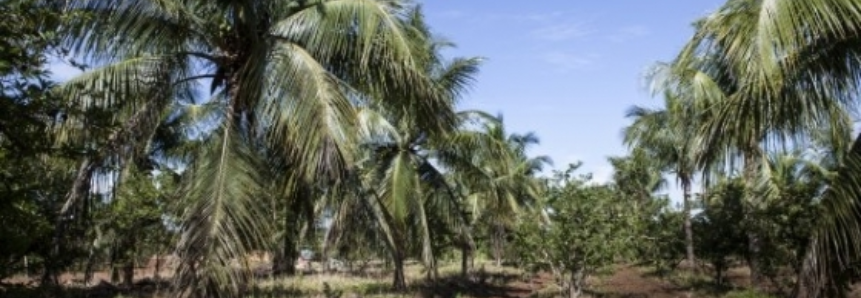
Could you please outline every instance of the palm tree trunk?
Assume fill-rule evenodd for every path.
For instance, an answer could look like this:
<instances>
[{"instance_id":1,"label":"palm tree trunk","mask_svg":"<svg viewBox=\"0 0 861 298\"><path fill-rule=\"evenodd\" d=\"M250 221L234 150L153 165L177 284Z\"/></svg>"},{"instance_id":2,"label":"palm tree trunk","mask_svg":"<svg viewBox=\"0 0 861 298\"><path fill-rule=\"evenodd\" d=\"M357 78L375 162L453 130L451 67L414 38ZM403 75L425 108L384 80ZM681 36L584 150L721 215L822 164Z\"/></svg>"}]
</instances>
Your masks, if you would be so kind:
<instances>
[{"instance_id":1,"label":"palm tree trunk","mask_svg":"<svg viewBox=\"0 0 861 298\"><path fill-rule=\"evenodd\" d=\"M821 295L823 286L822 283L825 279L818 270L817 265L817 254L820 252L817 246L818 242L816 239L812 239L809 244L802 261L801 267L797 275L797 281L793 290L791 297L800 298L819 298Z\"/></svg>"},{"instance_id":2,"label":"palm tree trunk","mask_svg":"<svg viewBox=\"0 0 861 298\"><path fill-rule=\"evenodd\" d=\"M295 263L298 256L298 252L295 244L293 234L289 233L285 233L284 240L282 244L282 248L280 252L278 252L273 260L273 274L278 275L292 275L296 274Z\"/></svg>"},{"instance_id":3,"label":"palm tree trunk","mask_svg":"<svg viewBox=\"0 0 861 298\"><path fill-rule=\"evenodd\" d=\"M162 264L161 263L162 258L161 258L160 254L160 250L158 250L156 256L155 264L154 268L153 279L157 282L161 280L161 278L160 273Z\"/></svg>"},{"instance_id":4,"label":"palm tree trunk","mask_svg":"<svg viewBox=\"0 0 861 298\"><path fill-rule=\"evenodd\" d=\"M503 244L505 236L504 226L500 224L494 225L493 240L493 252L495 260L495 265L499 268L502 264L502 259L504 247L504 244Z\"/></svg>"},{"instance_id":5,"label":"palm tree trunk","mask_svg":"<svg viewBox=\"0 0 861 298\"><path fill-rule=\"evenodd\" d=\"M117 263L120 258L119 254L119 250L117 247L116 243L114 243L111 248L111 253L109 258L110 278L111 283L118 283L120 280L119 273L117 269Z\"/></svg>"},{"instance_id":6,"label":"palm tree trunk","mask_svg":"<svg viewBox=\"0 0 861 298\"><path fill-rule=\"evenodd\" d=\"M691 216L691 182L689 178L686 177L682 178L683 190L684 225L685 237L686 253L688 264L693 271L696 271L696 260L694 250L693 234Z\"/></svg>"},{"instance_id":7,"label":"palm tree trunk","mask_svg":"<svg viewBox=\"0 0 861 298\"><path fill-rule=\"evenodd\" d=\"M297 244L299 229L296 228L298 224L296 208L297 204L295 199L291 199L290 203L286 204L284 212L284 228L285 230L281 250L275 254L273 261L273 275L286 275L290 276L295 275L296 271L295 267L295 263L299 255ZM302 198L304 194L300 192L298 197Z\"/></svg>"},{"instance_id":8,"label":"palm tree trunk","mask_svg":"<svg viewBox=\"0 0 861 298\"><path fill-rule=\"evenodd\" d=\"M133 283L134 277L134 258L130 258L125 261L125 263L123 267L123 286L130 288L133 286L134 282Z\"/></svg>"},{"instance_id":9,"label":"palm tree trunk","mask_svg":"<svg viewBox=\"0 0 861 298\"><path fill-rule=\"evenodd\" d=\"M743 175L745 180L745 204L743 204L744 212L744 219L748 226L746 229L748 256L748 263L750 270L750 284L753 289L760 289L762 279L762 275L760 265L761 244L758 229L755 206L756 195L753 184L757 177L757 146L744 151L744 171Z\"/></svg>"},{"instance_id":10,"label":"palm tree trunk","mask_svg":"<svg viewBox=\"0 0 861 298\"><path fill-rule=\"evenodd\" d=\"M398 292L403 292L407 290L406 285L404 269L404 256L403 249L399 246L395 248L393 256L393 261L395 269L393 277L393 289Z\"/></svg>"},{"instance_id":11,"label":"palm tree trunk","mask_svg":"<svg viewBox=\"0 0 861 298\"><path fill-rule=\"evenodd\" d=\"M95 252L93 247L90 247L89 252L84 271L84 283L85 285L89 285L92 280L93 274L94 274L95 256Z\"/></svg>"},{"instance_id":12,"label":"palm tree trunk","mask_svg":"<svg viewBox=\"0 0 861 298\"><path fill-rule=\"evenodd\" d=\"M137 240L134 236L131 236L126 238L125 244L123 248L125 251L125 262L123 270L123 281L124 285L130 288L134 285L134 275L136 250Z\"/></svg>"},{"instance_id":13,"label":"palm tree trunk","mask_svg":"<svg viewBox=\"0 0 861 298\"><path fill-rule=\"evenodd\" d=\"M761 253L761 247L760 238L758 233L754 231L749 230L747 231L748 245L749 259L748 261L750 269L750 283L752 288L759 289L762 281L762 277L760 265L759 260Z\"/></svg>"},{"instance_id":14,"label":"palm tree trunk","mask_svg":"<svg viewBox=\"0 0 861 298\"><path fill-rule=\"evenodd\" d=\"M468 276L469 262L469 248L465 246L461 248L461 274L463 278L467 278Z\"/></svg>"}]
</instances>

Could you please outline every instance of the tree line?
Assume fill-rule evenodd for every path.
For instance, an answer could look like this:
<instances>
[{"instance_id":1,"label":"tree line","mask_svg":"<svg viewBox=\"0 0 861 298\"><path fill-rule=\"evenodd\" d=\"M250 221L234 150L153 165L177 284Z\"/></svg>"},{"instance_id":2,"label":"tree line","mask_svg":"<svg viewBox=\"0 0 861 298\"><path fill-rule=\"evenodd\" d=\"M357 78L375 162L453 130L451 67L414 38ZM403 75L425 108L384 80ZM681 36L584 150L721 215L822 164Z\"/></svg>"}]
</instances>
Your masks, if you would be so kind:
<instances>
[{"instance_id":1,"label":"tree line","mask_svg":"<svg viewBox=\"0 0 861 298\"><path fill-rule=\"evenodd\" d=\"M855 45L861 20L861 0L779 1L728 0L721 8L694 23L695 33L672 61L658 64L647 77L652 93L664 101L657 108L633 107L625 114L633 121L622 133L630 154L609 159L615 170L612 182L597 185L575 164L542 176L551 159L528 152L540 139L533 133L511 133L500 115L457 108L481 68L481 57L443 57L442 50L454 44L434 35L419 6L406 1L348 0L292 1L194 1L6 0L0 8L5 23L0 25L0 160L3 179L0 189L0 278L24 272L38 274L43 286L56 285L61 272L110 270L116 281L132 285L135 267L145 256L172 254L179 260L171 285L176 294L200 297L239 297L253 284L252 267L242 259L261 250L273 253L272 274L292 274L301 248L312 247L327 259L385 259L392 264L392 287L405 291L404 261L418 259L430 280L438 278L439 262L459 257L465 278L475 258L487 256L499 266L509 262L534 272L546 269L573 298L583 292L585 277L620 261L646 263L664 272L676 268L680 259L690 271L708 270L721 285L727 269L740 261L750 267L752 287L764 289L768 283L795 297L838 296L857 278L859 153L852 136L859 62ZM51 81L50 64L67 63L83 73L63 82ZM661 192L670 180L676 181L683 191L682 208L674 208Z\"/></svg>"}]
</instances>

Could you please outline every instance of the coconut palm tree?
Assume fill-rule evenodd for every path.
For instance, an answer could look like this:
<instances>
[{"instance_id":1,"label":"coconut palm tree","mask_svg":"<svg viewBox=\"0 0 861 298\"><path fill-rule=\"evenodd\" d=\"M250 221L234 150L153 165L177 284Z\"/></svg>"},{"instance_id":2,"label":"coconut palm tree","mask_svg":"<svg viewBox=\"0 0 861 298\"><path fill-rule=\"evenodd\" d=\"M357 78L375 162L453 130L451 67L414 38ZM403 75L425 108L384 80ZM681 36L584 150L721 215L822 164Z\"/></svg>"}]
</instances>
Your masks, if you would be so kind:
<instances>
[{"instance_id":1,"label":"coconut palm tree","mask_svg":"<svg viewBox=\"0 0 861 298\"><path fill-rule=\"evenodd\" d=\"M541 183L535 176L547 165L552 165L552 160L547 156L528 157L527 152L528 148L539 143L539 138L534 133L518 134L509 134L504 125L503 117L499 114L494 121L481 121L481 129L496 146L504 149L501 155L496 152L483 152L483 154L474 154L465 167L462 163L458 172L460 181L466 186L466 200L472 219L472 225L483 223L487 224L496 265L501 266L507 230L512 229L516 223L521 209L530 207L535 204L540 194Z\"/></svg>"},{"instance_id":2,"label":"coconut palm tree","mask_svg":"<svg viewBox=\"0 0 861 298\"><path fill-rule=\"evenodd\" d=\"M713 108L714 114L703 126L703 165L723 165L725 161L744 160L744 175L747 182L753 181L764 156L761 144L769 149L788 140L799 141L809 129L826 126L839 127L837 112L847 105L855 104L858 73L858 52L855 47L861 15L858 1L823 0L798 2L782 1L730 0L717 11L696 23L696 32L675 63L682 68L693 68L708 75L719 90L710 93L719 94L721 104ZM825 217L841 216L842 211L832 210ZM755 192L754 187L748 187L749 202ZM751 249L755 250L756 236L751 236ZM703 86L700 81L688 80L688 84ZM817 265L829 264L823 261Z\"/></svg>"},{"instance_id":3,"label":"coconut palm tree","mask_svg":"<svg viewBox=\"0 0 861 298\"><path fill-rule=\"evenodd\" d=\"M336 189L337 194L332 196L329 209L334 211L332 231L327 239L327 247L336 246L339 239L350 233L360 233L368 229L378 230L377 235L382 235L394 265L393 288L405 291L404 262L410 250L410 243L420 243L420 255L430 278L435 277L436 263L434 239L440 239L439 235L447 230L462 234L468 224L463 208L462 198L447 178L446 172L456 168L449 161L467 159L477 150L500 151L487 147L493 145L480 132L458 130L439 135L432 135L417 131L410 121L399 121L389 120L382 114L367 108L361 112L364 155L350 180L345 180L343 186Z\"/></svg>"},{"instance_id":4,"label":"coconut palm tree","mask_svg":"<svg viewBox=\"0 0 861 298\"><path fill-rule=\"evenodd\" d=\"M202 149L194 154L182 192L184 216L177 252L183 260L176 276L179 292L200 297L239 295L249 270L232 270L230 261L241 257L267 239L267 219L256 200L263 194L259 174L266 166L258 152L271 152L290 162L290 174L296 181L332 181L354 164L357 143L357 104L375 104L393 111L408 111L416 126L427 132L439 131L456 124L449 97L432 84L422 66L433 56L429 52L424 31L416 29L415 7L401 1L353 0L282 1L164 1L136 0L130 1L66 0L66 10L87 14L64 24L63 45L92 69L59 88L76 107L112 109L130 115L101 148L80 167L79 175L67 198L67 206L75 206L87 192L92 173L109 165L123 165L126 149L144 147L173 104L180 102L208 102L217 104L216 115L201 122ZM198 91L204 83L209 91L208 100Z\"/></svg>"},{"instance_id":5,"label":"coconut palm tree","mask_svg":"<svg viewBox=\"0 0 861 298\"><path fill-rule=\"evenodd\" d=\"M650 152L654 162L658 164L658 168L665 169L674 174L683 191L683 206L686 255L689 267L695 268L696 260L694 252L693 233L691 219L691 207L692 185L694 176L697 171L694 139L696 135L696 124L692 114L686 112L684 103L671 94L665 94L664 109L656 110L635 106L630 109L626 116L634 119L633 123L623 130L624 143L630 147L641 148Z\"/></svg>"},{"instance_id":6,"label":"coconut palm tree","mask_svg":"<svg viewBox=\"0 0 861 298\"><path fill-rule=\"evenodd\" d=\"M434 277L436 270L434 240L439 231L434 229L432 222L443 223L448 227L464 228L465 224L460 200L446 179L442 166L455 157L468 156L466 151L485 150L497 152L501 149L492 149L482 135L459 126L451 126L444 130L430 130L420 123L426 119L413 116L422 111L420 107L394 108L378 104L370 104L362 107L358 113L360 142L358 155L362 156L353 172L352 183L345 185L358 188L348 191L342 200L335 200L329 209L338 210L332 234L335 240L341 234L355 232L354 227L346 226L353 212L362 212L366 215L372 215L373 221L364 221L383 235L395 267L393 285L396 290L405 290L404 261L407 256L409 240L420 239L421 255L430 277ZM440 48L451 44L437 41L430 41L425 44L432 55L420 66L430 81L444 96L449 105L453 106L472 81L481 59L477 58L460 58L445 62L438 54ZM415 13L410 16L410 22L415 30L422 32L424 36L430 36L429 29L423 25L421 14ZM471 113L459 113L458 124L466 121ZM341 208L348 205L364 207L351 209ZM376 96L393 96L390 94L379 94Z\"/></svg>"}]
</instances>

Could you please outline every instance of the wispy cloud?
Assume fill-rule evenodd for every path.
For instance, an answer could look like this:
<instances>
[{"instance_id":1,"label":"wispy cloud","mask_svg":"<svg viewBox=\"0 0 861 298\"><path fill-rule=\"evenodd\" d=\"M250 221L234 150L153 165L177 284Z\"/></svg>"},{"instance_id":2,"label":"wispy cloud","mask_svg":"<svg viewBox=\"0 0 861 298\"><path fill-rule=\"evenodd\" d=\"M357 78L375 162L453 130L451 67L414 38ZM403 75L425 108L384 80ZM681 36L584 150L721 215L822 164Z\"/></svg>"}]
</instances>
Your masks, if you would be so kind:
<instances>
[{"instance_id":1,"label":"wispy cloud","mask_svg":"<svg viewBox=\"0 0 861 298\"><path fill-rule=\"evenodd\" d=\"M564 15L564 12L558 11L553 12L539 13L525 13L521 14L501 13L492 13L481 15L485 20L498 21L532 22L540 22L545 23L554 21L558 18Z\"/></svg>"},{"instance_id":2,"label":"wispy cloud","mask_svg":"<svg viewBox=\"0 0 861 298\"><path fill-rule=\"evenodd\" d=\"M629 26L618 29L617 31L607 37L610 41L617 42L624 42L635 39L644 37L650 35L651 31L647 27L639 25L635 25L633 26Z\"/></svg>"},{"instance_id":3,"label":"wispy cloud","mask_svg":"<svg viewBox=\"0 0 861 298\"><path fill-rule=\"evenodd\" d=\"M559 24L542 27L532 31L532 35L536 38L551 41L564 41L588 35L592 32L586 28L585 24L579 23L575 23L573 24Z\"/></svg>"},{"instance_id":4,"label":"wispy cloud","mask_svg":"<svg viewBox=\"0 0 861 298\"><path fill-rule=\"evenodd\" d=\"M585 69L594 66L597 55L589 54L591 55L582 55L569 52L559 51L552 51L544 54L540 57L542 61L556 67L557 70L566 71Z\"/></svg>"},{"instance_id":5,"label":"wispy cloud","mask_svg":"<svg viewBox=\"0 0 861 298\"><path fill-rule=\"evenodd\" d=\"M461 10L450 10L440 13L440 16L444 18L457 19L467 17L467 13Z\"/></svg>"}]
</instances>

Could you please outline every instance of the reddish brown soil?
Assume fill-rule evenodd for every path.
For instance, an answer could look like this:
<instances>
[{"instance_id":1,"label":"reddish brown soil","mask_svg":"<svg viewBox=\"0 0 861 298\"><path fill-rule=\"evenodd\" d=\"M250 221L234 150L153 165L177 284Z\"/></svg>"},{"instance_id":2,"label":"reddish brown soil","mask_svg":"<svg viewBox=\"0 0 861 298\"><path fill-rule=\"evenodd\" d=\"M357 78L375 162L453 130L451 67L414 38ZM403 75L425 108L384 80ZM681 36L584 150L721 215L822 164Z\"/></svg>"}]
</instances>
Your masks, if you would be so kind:
<instances>
[{"instance_id":1,"label":"reddish brown soil","mask_svg":"<svg viewBox=\"0 0 861 298\"><path fill-rule=\"evenodd\" d=\"M552 274L542 273L529 280L517 275L491 274L484 280L468 279L452 277L434 284L416 285L416 296L420 298L446 298L455 297L502 298L551 297L554 293L551 289L556 287ZM719 297L721 294L703 295L708 285L694 285L697 289L697 294L691 293L691 289L686 288L667 279L663 279L643 269L631 266L618 268L613 275L588 279L587 297L625 298L653 297L658 298ZM152 293L155 284L146 281L153 273L151 269L142 269L135 274L142 279L131 292L107 283L110 279L109 274L102 272L97 273L90 287L81 287L82 274L66 274L61 277L61 282L74 292L70 297L113 297L117 293L133 293L144 294L138 297L151 297L147 293ZM742 287L746 285L749 271L744 268L736 268L728 272L728 281L735 287ZM4 296L4 285L16 284L19 292L33 283L21 277L13 279L7 279L0 283L0 296ZM849 297L861 297L861 288L857 288ZM163 276L170 272L165 272Z\"/></svg>"},{"instance_id":2,"label":"reddish brown soil","mask_svg":"<svg viewBox=\"0 0 861 298\"><path fill-rule=\"evenodd\" d=\"M507 296L511 297L523 298L532 296L543 289L554 286L555 282L551 274L547 273L542 273L528 281L516 280L508 283L507 286L510 290Z\"/></svg>"},{"instance_id":3,"label":"reddish brown soil","mask_svg":"<svg viewBox=\"0 0 861 298\"><path fill-rule=\"evenodd\" d=\"M672 284L669 282L661 280L655 277L646 277L644 273L636 268L625 267L620 269L616 273L609 277L605 278L596 285L604 295L612 297L649 297L664 298L687 297L688 291Z\"/></svg>"},{"instance_id":4,"label":"reddish brown soil","mask_svg":"<svg viewBox=\"0 0 861 298\"><path fill-rule=\"evenodd\" d=\"M686 288L667 279L663 279L640 268L628 266L618 268L612 275L594 278L589 278L586 293L594 297L619 298L638 298L642 297L675 298L700 297L699 293L708 290L709 285L703 285L697 289L699 295L694 295L691 288ZM526 297L554 284L553 277L547 274L543 274L530 283L520 281L507 284L512 290L518 291L510 294L506 297ZM732 287L741 287L747 282L748 272L745 268L729 270L727 278ZM521 293L527 293L527 295L517 295Z\"/></svg>"}]
</instances>

